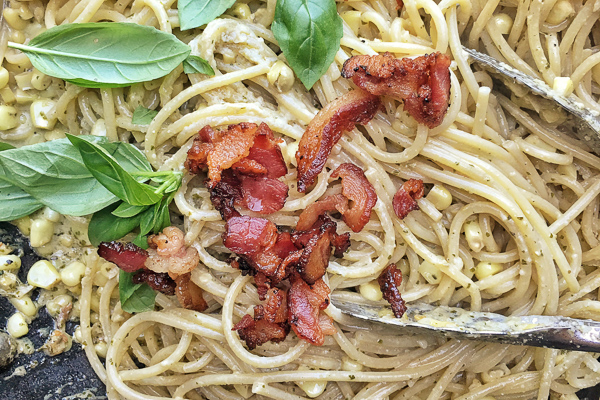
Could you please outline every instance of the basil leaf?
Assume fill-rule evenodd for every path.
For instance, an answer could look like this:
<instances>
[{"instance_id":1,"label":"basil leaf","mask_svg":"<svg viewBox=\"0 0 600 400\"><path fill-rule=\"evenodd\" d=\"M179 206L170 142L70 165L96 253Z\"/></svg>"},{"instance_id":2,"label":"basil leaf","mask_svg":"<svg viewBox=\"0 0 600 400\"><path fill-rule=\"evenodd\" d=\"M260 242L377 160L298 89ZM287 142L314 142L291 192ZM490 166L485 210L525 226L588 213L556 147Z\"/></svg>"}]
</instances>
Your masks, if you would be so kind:
<instances>
[{"instance_id":1,"label":"basil leaf","mask_svg":"<svg viewBox=\"0 0 600 400\"><path fill-rule=\"evenodd\" d=\"M128 273L121 270L119 274L119 290L121 306L124 312L132 313L150 311L154 309L156 293L150 286L145 283L141 284L134 284L132 280L134 273Z\"/></svg>"},{"instance_id":2,"label":"basil leaf","mask_svg":"<svg viewBox=\"0 0 600 400\"><path fill-rule=\"evenodd\" d=\"M143 249L147 249L149 246L147 240L147 235L143 235L139 234L133 241L132 243Z\"/></svg>"},{"instance_id":3,"label":"basil leaf","mask_svg":"<svg viewBox=\"0 0 600 400\"><path fill-rule=\"evenodd\" d=\"M0 151L6 150L15 149L15 146L8 144L9 143L0 142Z\"/></svg>"},{"instance_id":4,"label":"basil leaf","mask_svg":"<svg viewBox=\"0 0 600 400\"><path fill-rule=\"evenodd\" d=\"M21 189L41 203L62 214L77 216L93 213L115 202L117 198L99 183L88 171L77 149L65 138L48 142L25 146L16 149L0 151L0 175L1 179Z\"/></svg>"},{"instance_id":5,"label":"basil leaf","mask_svg":"<svg viewBox=\"0 0 600 400\"><path fill-rule=\"evenodd\" d=\"M181 63L189 54L191 50L186 44L178 40L174 35L162 32L152 27L131 23L109 22L99 22L95 23L66 24L53 27L38 35L27 44L9 43L10 47L16 48L26 53L35 67L40 71L48 75L68 80L76 84L88 87L114 87L152 80L166 75Z\"/></svg>"},{"instance_id":6,"label":"basil leaf","mask_svg":"<svg viewBox=\"0 0 600 400\"><path fill-rule=\"evenodd\" d=\"M156 203L161 199L161 195L154 192L154 190L151 186L141 183L136 180L102 147L73 135L66 135L71 142L79 151L86 167L95 178L112 193L122 200L132 205L148 205Z\"/></svg>"},{"instance_id":7,"label":"basil leaf","mask_svg":"<svg viewBox=\"0 0 600 400\"><path fill-rule=\"evenodd\" d=\"M335 0L277 0L274 18L271 29L291 67L307 89L311 88L314 84L327 70L333 61L340 46L340 40L343 34L343 25L341 17L337 13Z\"/></svg>"},{"instance_id":8,"label":"basil leaf","mask_svg":"<svg viewBox=\"0 0 600 400\"><path fill-rule=\"evenodd\" d=\"M169 206L173 199L175 194L175 191L168 196L163 199L156 213L155 223L154 224L153 230L156 234L161 231L165 228L171 225L171 221L169 209Z\"/></svg>"},{"instance_id":9,"label":"basil leaf","mask_svg":"<svg viewBox=\"0 0 600 400\"><path fill-rule=\"evenodd\" d=\"M44 205L21 189L5 181L0 180L0 221L11 221L28 215L41 208Z\"/></svg>"},{"instance_id":10,"label":"basil leaf","mask_svg":"<svg viewBox=\"0 0 600 400\"><path fill-rule=\"evenodd\" d=\"M193 55L189 55L183 62L183 69L186 74L197 73L213 76L216 74L213 69L207 61L200 57Z\"/></svg>"},{"instance_id":11,"label":"basil leaf","mask_svg":"<svg viewBox=\"0 0 600 400\"><path fill-rule=\"evenodd\" d=\"M151 232L152 232L157 222L158 213L161 202L157 203L142 214L141 213L140 226L140 235L146 235Z\"/></svg>"},{"instance_id":12,"label":"basil leaf","mask_svg":"<svg viewBox=\"0 0 600 400\"><path fill-rule=\"evenodd\" d=\"M186 30L199 27L210 22L222 14L235 3L235 0L178 0L178 11L181 30Z\"/></svg>"},{"instance_id":13,"label":"basil leaf","mask_svg":"<svg viewBox=\"0 0 600 400\"><path fill-rule=\"evenodd\" d=\"M131 205L123 201L112 213L113 215L118 217L125 218L132 217L139 214L149 208L149 206L143 206Z\"/></svg>"},{"instance_id":14,"label":"basil leaf","mask_svg":"<svg viewBox=\"0 0 600 400\"><path fill-rule=\"evenodd\" d=\"M120 239L136 228L140 222L140 215L138 215L128 218L117 217L111 213L117 208L114 204L93 214L88 227L88 237L93 246L97 246L104 241L111 241Z\"/></svg>"},{"instance_id":15,"label":"basil leaf","mask_svg":"<svg viewBox=\"0 0 600 400\"><path fill-rule=\"evenodd\" d=\"M142 125L149 125L152 121L154 117L158 114L158 111L148 109L140 105L134 110L132 118L132 123Z\"/></svg>"}]
</instances>

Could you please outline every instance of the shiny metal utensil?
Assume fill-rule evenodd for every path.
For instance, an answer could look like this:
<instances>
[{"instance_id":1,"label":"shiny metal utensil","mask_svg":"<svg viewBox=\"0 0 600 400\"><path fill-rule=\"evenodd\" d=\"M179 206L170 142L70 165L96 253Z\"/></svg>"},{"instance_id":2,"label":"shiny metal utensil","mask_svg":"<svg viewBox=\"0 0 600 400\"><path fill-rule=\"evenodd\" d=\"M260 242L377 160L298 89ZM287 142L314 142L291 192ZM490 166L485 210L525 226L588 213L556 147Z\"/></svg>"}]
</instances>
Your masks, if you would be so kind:
<instances>
[{"instance_id":1,"label":"shiny metal utensil","mask_svg":"<svg viewBox=\"0 0 600 400\"><path fill-rule=\"evenodd\" d=\"M509 65L490 56L468 48L463 46L463 50L468 54L470 58L485 68L512 80L517 83L527 88L532 92L554 102L559 105L577 119L571 122L570 127L575 136L589 146L594 152L598 152L600 148L600 113L588 109L573 95L566 97L557 93L543 81L525 74Z\"/></svg>"},{"instance_id":2,"label":"shiny metal utensil","mask_svg":"<svg viewBox=\"0 0 600 400\"><path fill-rule=\"evenodd\" d=\"M403 318L395 318L387 305L360 304L332 295L331 303L344 313L362 319L396 326L411 333L432 334L464 340L476 340L491 342L593 352L600 352L600 322L556 316L516 316L508 317L498 314L486 312L475 312L453 307L435 306L424 304L410 304Z\"/></svg>"}]
</instances>

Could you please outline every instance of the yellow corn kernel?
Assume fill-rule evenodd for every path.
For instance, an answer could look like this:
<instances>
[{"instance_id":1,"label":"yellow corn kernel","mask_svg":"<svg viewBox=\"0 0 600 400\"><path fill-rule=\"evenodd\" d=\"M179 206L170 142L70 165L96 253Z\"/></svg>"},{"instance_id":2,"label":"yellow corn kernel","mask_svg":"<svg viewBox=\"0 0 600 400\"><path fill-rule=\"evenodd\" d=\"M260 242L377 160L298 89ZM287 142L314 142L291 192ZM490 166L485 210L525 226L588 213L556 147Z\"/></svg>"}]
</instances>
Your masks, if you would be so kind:
<instances>
[{"instance_id":1,"label":"yellow corn kernel","mask_svg":"<svg viewBox=\"0 0 600 400\"><path fill-rule=\"evenodd\" d=\"M21 258L15 255L3 255L1 256L0 257L0 271L9 270L18 270L21 266Z\"/></svg>"},{"instance_id":2,"label":"yellow corn kernel","mask_svg":"<svg viewBox=\"0 0 600 400\"><path fill-rule=\"evenodd\" d=\"M4 105L0 105L0 131L11 130L19 125L18 113L15 107Z\"/></svg>"},{"instance_id":3,"label":"yellow corn kernel","mask_svg":"<svg viewBox=\"0 0 600 400\"><path fill-rule=\"evenodd\" d=\"M508 15L504 13L500 13L492 17L491 21L495 30L496 31L503 35L509 34L513 24L512 18Z\"/></svg>"},{"instance_id":4,"label":"yellow corn kernel","mask_svg":"<svg viewBox=\"0 0 600 400\"><path fill-rule=\"evenodd\" d=\"M475 268L475 275L479 281L490 276L497 274L503 270L503 266L501 264L492 262L480 261Z\"/></svg>"},{"instance_id":5,"label":"yellow corn kernel","mask_svg":"<svg viewBox=\"0 0 600 400\"><path fill-rule=\"evenodd\" d=\"M106 125L104 119L100 118L98 118L94 124L91 131L91 135L95 136L99 136L106 137L107 133L106 129Z\"/></svg>"},{"instance_id":6,"label":"yellow corn kernel","mask_svg":"<svg viewBox=\"0 0 600 400\"><path fill-rule=\"evenodd\" d=\"M553 91L562 96L568 97L574 90L574 86L573 82L570 77L555 77L553 83Z\"/></svg>"},{"instance_id":7,"label":"yellow corn kernel","mask_svg":"<svg viewBox=\"0 0 600 400\"><path fill-rule=\"evenodd\" d=\"M8 83L9 79L9 73L5 68L1 67L0 68L0 89L5 87Z\"/></svg>"},{"instance_id":8,"label":"yellow corn kernel","mask_svg":"<svg viewBox=\"0 0 600 400\"><path fill-rule=\"evenodd\" d=\"M26 38L25 34L21 31L16 31L16 30L12 32L9 40L16 43L22 44L25 42Z\"/></svg>"},{"instance_id":9,"label":"yellow corn kernel","mask_svg":"<svg viewBox=\"0 0 600 400\"><path fill-rule=\"evenodd\" d=\"M94 347L95 350L99 357L104 358L106 358L108 347L106 342L100 341Z\"/></svg>"},{"instance_id":10,"label":"yellow corn kernel","mask_svg":"<svg viewBox=\"0 0 600 400\"><path fill-rule=\"evenodd\" d=\"M32 102L30 108L30 114L32 118L33 125L37 128L45 129L49 130L53 128L57 120L56 116L51 117L51 110L54 108L55 104L52 100L48 99L40 99Z\"/></svg>"},{"instance_id":11,"label":"yellow corn kernel","mask_svg":"<svg viewBox=\"0 0 600 400\"><path fill-rule=\"evenodd\" d=\"M31 317L35 316L37 312L37 308L29 296L26 295L20 298L9 298L10 303L15 307L18 311L26 316Z\"/></svg>"},{"instance_id":12,"label":"yellow corn kernel","mask_svg":"<svg viewBox=\"0 0 600 400\"><path fill-rule=\"evenodd\" d=\"M361 294L365 299L373 301L378 301L382 299L383 295L377 281L373 279L373 281L368 282L359 286L359 290Z\"/></svg>"},{"instance_id":13,"label":"yellow corn kernel","mask_svg":"<svg viewBox=\"0 0 600 400\"><path fill-rule=\"evenodd\" d=\"M52 81L51 77L48 76L44 74L36 69L34 69L31 78L31 84L34 89L42 91L43 90L47 89L50 85Z\"/></svg>"},{"instance_id":14,"label":"yellow corn kernel","mask_svg":"<svg viewBox=\"0 0 600 400\"><path fill-rule=\"evenodd\" d=\"M16 286L17 282L17 277L18 276L13 273L6 271L2 271L4 272L0 274L0 289L2 289L8 291L14 290Z\"/></svg>"},{"instance_id":15,"label":"yellow corn kernel","mask_svg":"<svg viewBox=\"0 0 600 400\"><path fill-rule=\"evenodd\" d=\"M46 308L50 315L54 317L58 316L64 307L68 307L72 303L73 299L70 295L62 294L64 295L59 295L53 298L46 303Z\"/></svg>"},{"instance_id":16,"label":"yellow corn kernel","mask_svg":"<svg viewBox=\"0 0 600 400\"><path fill-rule=\"evenodd\" d=\"M34 101L39 97L33 92L29 91L25 91L19 88L17 88L15 96L17 104L27 104L32 102Z\"/></svg>"},{"instance_id":17,"label":"yellow corn kernel","mask_svg":"<svg viewBox=\"0 0 600 400\"><path fill-rule=\"evenodd\" d=\"M29 216L24 216L26 217L23 217L13 221L13 222L21 232L24 235L28 235L30 234L31 226L31 220Z\"/></svg>"},{"instance_id":18,"label":"yellow corn kernel","mask_svg":"<svg viewBox=\"0 0 600 400\"><path fill-rule=\"evenodd\" d=\"M361 364L357 361L348 357L349 356L343 356L342 361L342 370L349 371L354 371L358 372L363 370L363 365Z\"/></svg>"},{"instance_id":19,"label":"yellow corn kernel","mask_svg":"<svg viewBox=\"0 0 600 400\"><path fill-rule=\"evenodd\" d=\"M15 338L19 338L26 335L29 331L28 325L25 319L21 313L15 313L8 319L7 324L7 330L9 334Z\"/></svg>"},{"instance_id":20,"label":"yellow corn kernel","mask_svg":"<svg viewBox=\"0 0 600 400\"><path fill-rule=\"evenodd\" d=\"M359 11L345 11L340 14L341 17L346 23L354 33L356 36L358 33L359 29L361 25L361 12Z\"/></svg>"},{"instance_id":21,"label":"yellow corn kernel","mask_svg":"<svg viewBox=\"0 0 600 400\"><path fill-rule=\"evenodd\" d=\"M32 265L28 273L27 278L28 283L33 286L42 288L49 289L53 286L60 281L60 275L56 269L49 261L45 260L40 260Z\"/></svg>"},{"instance_id":22,"label":"yellow corn kernel","mask_svg":"<svg viewBox=\"0 0 600 400\"><path fill-rule=\"evenodd\" d=\"M40 218L38 219L34 219L31 224L30 241L32 247L39 247L48 243L51 241L54 231L54 224L46 219Z\"/></svg>"},{"instance_id":23,"label":"yellow corn kernel","mask_svg":"<svg viewBox=\"0 0 600 400\"><path fill-rule=\"evenodd\" d=\"M279 91L283 92L287 92L291 89L293 85L295 80L294 75L292 71L282 60L278 60L271 68L267 75L269 83L277 87Z\"/></svg>"},{"instance_id":24,"label":"yellow corn kernel","mask_svg":"<svg viewBox=\"0 0 600 400\"><path fill-rule=\"evenodd\" d=\"M560 0L554 5L546 19L547 23L554 25L558 24L564 21L573 15L575 11L570 1L568 0Z\"/></svg>"},{"instance_id":25,"label":"yellow corn kernel","mask_svg":"<svg viewBox=\"0 0 600 400\"><path fill-rule=\"evenodd\" d=\"M64 268L60 271L60 275L62 282L69 286L75 286L80 284L82 278L85 274L86 266L82 262L76 261L71 263Z\"/></svg>"},{"instance_id":26,"label":"yellow corn kernel","mask_svg":"<svg viewBox=\"0 0 600 400\"><path fill-rule=\"evenodd\" d=\"M323 393L327 385L328 381L310 381L304 382L300 381L295 384L304 391L308 397L313 398L317 397ZM306 371L311 370L307 367L302 365L297 369L300 371Z\"/></svg>"},{"instance_id":27,"label":"yellow corn kernel","mask_svg":"<svg viewBox=\"0 0 600 400\"><path fill-rule=\"evenodd\" d=\"M248 5L243 3L239 3L235 5L230 9L229 14L241 19L246 19L250 18L251 14L251 11Z\"/></svg>"},{"instance_id":28,"label":"yellow corn kernel","mask_svg":"<svg viewBox=\"0 0 600 400\"><path fill-rule=\"evenodd\" d=\"M0 97L2 97L3 102L7 104L11 104L15 102L16 98L12 90L8 87L3 87L5 88L0 89ZM0 111L0 121L2 121L3 116L2 118ZM1 122L0 122L1 125L3 123Z\"/></svg>"},{"instance_id":29,"label":"yellow corn kernel","mask_svg":"<svg viewBox=\"0 0 600 400\"><path fill-rule=\"evenodd\" d=\"M58 222L60 219L61 214L53 210L48 207L44 207L44 208L42 212L42 217L51 222Z\"/></svg>"},{"instance_id":30,"label":"yellow corn kernel","mask_svg":"<svg viewBox=\"0 0 600 400\"><path fill-rule=\"evenodd\" d=\"M32 89L34 87L31 85L32 73L33 72L25 72L14 76L17 84L18 88L25 91Z\"/></svg>"},{"instance_id":31,"label":"yellow corn kernel","mask_svg":"<svg viewBox=\"0 0 600 400\"><path fill-rule=\"evenodd\" d=\"M438 210L443 210L450 206L452 202L452 195L445 187L435 184L426 197Z\"/></svg>"},{"instance_id":32,"label":"yellow corn kernel","mask_svg":"<svg viewBox=\"0 0 600 400\"><path fill-rule=\"evenodd\" d=\"M73 337L73 338L76 342L81 344L83 340L81 329L80 325L79 327L78 325L74 332Z\"/></svg>"},{"instance_id":33,"label":"yellow corn kernel","mask_svg":"<svg viewBox=\"0 0 600 400\"><path fill-rule=\"evenodd\" d=\"M6 8L3 12L4 19L12 28L18 30L22 30L26 28L27 22L21 18L19 14L19 10L11 8Z\"/></svg>"},{"instance_id":34,"label":"yellow corn kernel","mask_svg":"<svg viewBox=\"0 0 600 400\"><path fill-rule=\"evenodd\" d=\"M425 278L428 283L433 284L439 284L442 277L442 272L435 265L425 260L419 265L418 269L419 273Z\"/></svg>"},{"instance_id":35,"label":"yellow corn kernel","mask_svg":"<svg viewBox=\"0 0 600 400\"><path fill-rule=\"evenodd\" d=\"M469 220L465 222L464 229L465 237L469 246L473 251L477 252L482 250L484 246L483 238L483 234L480 227L478 222L475 220Z\"/></svg>"}]
</instances>

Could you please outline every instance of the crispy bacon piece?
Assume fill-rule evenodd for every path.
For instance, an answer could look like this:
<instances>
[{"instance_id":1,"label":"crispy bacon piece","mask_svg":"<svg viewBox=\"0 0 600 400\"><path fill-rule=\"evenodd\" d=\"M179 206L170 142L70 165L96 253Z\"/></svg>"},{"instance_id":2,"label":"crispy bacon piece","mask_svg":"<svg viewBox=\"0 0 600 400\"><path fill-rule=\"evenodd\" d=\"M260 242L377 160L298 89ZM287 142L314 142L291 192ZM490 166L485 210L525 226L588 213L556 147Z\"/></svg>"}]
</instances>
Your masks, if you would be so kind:
<instances>
[{"instance_id":1,"label":"crispy bacon piece","mask_svg":"<svg viewBox=\"0 0 600 400\"><path fill-rule=\"evenodd\" d=\"M331 243L334 247L334 253L335 257L343 257L343 253L347 250L350 245L350 233L345 233L340 235L336 234L337 224L327 216L322 214L317 219L313 224L310 229L301 231L299 229L292 234L292 239L296 245L296 246L301 248L307 246L311 238L316 235L318 236L323 234L328 231L332 231L331 239Z\"/></svg>"},{"instance_id":2,"label":"crispy bacon piece","mask_svg":"<svg viewBox=\"0 0 600 400\"><path fill-rule=\"evenodd\" d=\"M331 211L336 211L342 214L348 211L348 200L343 194L337 194L335 195L327 196L311 204L303 210L299 217L298 222L296 226L296 230L303 231L310 229L318 219L322 215L326 212Z\"/></svg>"},{"instance_id":3,"label":"crispy bacon piece","mask_svg":"<svg viewBox=\"0 0 600 400\"><path fill-rule=\"evenodd\" d=\"M188 152L186 160L184 164L185 168L192 174L198 174L203 170L208 167L207 163L208 153L214 149L214 142L220 140L223 131L214 131L211 126L207 125L200 130L198 134L194 139L192 146Z\"/></svg>"},{"instance_id":4,"label":"crispy bacon piece","mask_svg":"<svg viewBox=\"0 0 600 400\"><path fill-rule=\"evenodd\" d=\"M292 236L292 240L303 249L295 264L297 271L305 282L311 285L322 278L326 271L331 253L331 248L333 239L336 235L336 223L326 216L321 216L315 223L310 230L302 232L295 232Z\"/></svg>"},{"instance_id":5,"label":"crispy bacon piece","mask_svg":"<svg viewBox=\"0 0 600 400\"><path fill-rule=\"evenodd\" d=\"M159 273L146 269L142 269L133 276L132 279L133 283L137 284L140 283L146 283L153 289L162 293L166 295L175 295L176 284L174 280L170 278L167 273Z\"/></svg>"},{"instance_id":6,"label":"crispy bacon piece","mask_svg":"<svg viewBox=\"0 0 600 400\"><path fill-rule=\"evenodd\" d=\"M395 213L400 219L404 219L408 214L411 211L419 209L418 203L415 201L424 195L424 188L422 180L418 179L410 179L404 183L398 190L393 199L392 203Z\"/></svg>"},{"instance_id":7,"label":"crispy bacon piece","mask_svg":"<svg viewBox=\"0 0 600 400\"><path fill-rule=\"evenodd\" d=\"M299 276L294 274L291 278L291 286L288 292L289 316L289 322L296 335L312 344L319 346L324 345L324 336L335 333L335 329L328 316L324 315L320 315L320 311L325 309L329 304L329 297L330 289L321 278L314 285L310 286L303 280Z\"/></svg>"},{"instance_id":8,"label":"crispy bacon piece","mask_svg":"<svg viewBox=\"0 0 600 400\"><path fill-rule=\"evenodd\" d=\"M207 309L208 305L204 299L202 294L203 292L201 288L191 281L191 272L186 274L180 275L175 279L176 286L175 293L180 304L184 308L201 312Z\"/></svg>"},{"instance_id":9,"label":"crispy bacon piece","mask_svg":"<svg viewBox=\"0 0 600 400\"><path fill-rule=\"evenodd\" d=\"M249 155L257 130L257 125L252 123L242 123L234 125L230 125L226 133L215 143L213 148L208 152L206 164L208 165L209 172L208 176L211 181L218 182L221 178L221 172L231 167L236 163Z\"/></svg>"},{"instance_id":10,"label":"crispy bacon piece","mask_svg":"<svg viewBox=\"0 0 600 400\"><path fill-rule=\"evenodd\" d=\"M269 341L276 343L283 341L289 332L287 300L285 292L277 288L273 288L268 291L264 305L258 305L254 307L254 318L247 314L234 326L232 330L237 330L241 339L245 341L249 349L253 349Z\"/></svg>"},{"instance_id":11,"label":"crispy bacon piece","mask_svg":"<svg viewBox=\"0 0 600 400\"><path fill-rule=\"evenodd\" d=\"M440 53L435 53L411 59L407 58L397 59L389 53L373 56L362 55L352 57L345 62L342 71L342 77L351 78L356 85L374 95L388 95L404 102L404 108L415 120L432 128L441 124L449 104L450 86L449 57Z\"/></svg>"},{"instance_id":12,"label":"crispy bacon piece","mask_svg":"<svg viewBox=\"0 0 600 400\"><path fill-rule=\"evenodd\" d=\"M378 278L378 282L382 291L384 299L389 302L396 317L400 319L407 309L404 301L402 298L398 288L402 281L402 274L400 270L398 270L395 264L390 264L381 274Z\"/></svg>"},{"instance_id":13,"label":"crispy bacon piece","mask_svg":"<svg viewBox=\"0 0 600 400\"><path fill-rule=\"evenodd\" d=\"M368 180L360 167L350 163L344 163L334 170L331 177L334 178L342 177L342 194L349 199L351 205L348 210L342 211L343 219L350 228L355 232L360 232L370 219L371 211L377 201L377 195L373 186Z\"/></svg>"},{"instance_id":14,"label":"crispy bacon piece","mask_svg":"<svg viewBox=\"0 0 600 400\"><path fill-rule=\"evenodd\" d=\"M358 89L351 91L335 100L324 107L309 124L299 143L299 148L296 154L298 179L298 191L304 193L309 186L313 184L316 177L322 170L333 147L339 140L344 132L351 130L357 124L365 124L371 120L381 105L379 97Z\"/></svg>"},{"instance_id":15,"label":"crispy bacon piece","mask_svg":"<svg viewBox=\"0 0 600 400\"><path fill-rule=\"evenodd\" d=\"M241 188L243 199L243 204L247 209L262 214L270 214L279 210L283 207L287 198L289 187L283 182L266 176L252 177L243 176L241 182Z\"/></svg>"},{"instance_id":16,"label":"crispy bacon piece","mask_svg":"<svg viewBox=\"0 0 600 400\"><path fill-rule=\"evenodd\" d=\"M111 242L103 242L99 244L98 251L99 256L110 262L114 263L121 269L126 272L133 272L143 268L145 263L148 258L148 252L145 250L131 243L126 243L113 241Z\"/></svg>"},{"instance_id":17,"label":"crispy bacon piece","mask_svg":"<svg viewBox=\"0 0 600 400\"><path fill-rule=\"evenodd\" d=\"M226 221L233 217L241 215L235 208L235 204L239 203L243 197L240 182L238 178L232 174L227 173L227 171L223 174L223 178L220 182L212 183L209 189L211 201L216 210L220 212L222 218Z\"/></svg>"},{"instance_id":18,"label":"crispy bacon piece","mask_svg":"<svg viewBox=\"0 0 600 400\"><path fill-rule=\"evenodd\" d=\"M263 165L267 170L267 177L274 179L279 178L287 174L287 167L280 148L279 143L283 143L283 139L276 139L267 124L262 123L259 127L252 147L247 158Z\"/></svg>"}]
</instances>

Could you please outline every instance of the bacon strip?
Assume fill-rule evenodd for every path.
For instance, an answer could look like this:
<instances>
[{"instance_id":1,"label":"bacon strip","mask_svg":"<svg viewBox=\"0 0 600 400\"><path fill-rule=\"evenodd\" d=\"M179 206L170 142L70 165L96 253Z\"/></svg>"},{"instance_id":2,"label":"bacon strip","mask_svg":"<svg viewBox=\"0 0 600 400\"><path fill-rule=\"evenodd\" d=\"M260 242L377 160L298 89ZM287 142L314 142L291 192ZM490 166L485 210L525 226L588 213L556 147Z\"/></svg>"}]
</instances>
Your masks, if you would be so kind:
<instances>
[{"instance_id":1,"label":"bacon strip","mask_svg":"<svg viewBox=\"0 0 600 400\"><path fill-rule=\"evenodd\" d=\"M371 120L381 105L379 97L361 90L353 90L331 102L322 109L309 124L299 143L299 148L296 154L298 181L298 191L304 193L309 186L313 184L316 177L322 170L333 147L339 140L344 132L351 130L357 124L365 124Z\"/></svg>"},{"instance_id":2,"label":"bacon strip","mask_svg":"<svg viewBox=\"0 0 600 400\"><path fill-rule=\"evenodd\" d=\"M450 88L450 58L440 53L435 53L411 59L407 58L397 59L389 53L381 55L370 56L364 55L352 57L345 62L342 71L342 77L351 78L356 85L374 95L388 95L404 102L404 108L415 120L426 125L430 128L440 125L449 106Z\"/></svg>"},{"instance_id":3,"label":"bacon strip","mask_svg":"<svg viewBox=\"0 0 600 400\"><path fill-rule=\"evenodd\" d=\"M145 263L148 258L148 252L145 250L131 243L126 243L114 241L110 242L103 242L99 244L98 251L99 256L110 262L112 262L125 272L133 272L143 268Z\"/></svg>"},{"instance_id":4,"label":"bacon strip","mask_svg":"<svg viewBox=\"0 0 600 400\"><path fill-rule=\"evenodd\" d=\"M166 295L175 295L176 283L169 276L167 273L158 273L147 269L143 269L138 272L132 277L132 282L136 284L142 283L146 283L153 289L162 293Z\"/></svg>"},{"instance_id":5,"label":"bacon strip","mask_svg":"<svg viewBox=\"0 0 600 400\"><path fill-rule=\"evenodd\" d=\"M187 273L179 276L175 280L176 286L175 293L180 304L184 308L201 312L207 309L208 305L204 299L202 294L203 292L201 288L191 281L191 273Z\"/></svg>"},{"instance_id":6,"label":"bacon strip","mask_svg":"<svg viewBox=\"0 0 600 400\"><path fill-rule=\"evenodd\" d=\"M370 219L371 212L377 201L377 195L373 186L366 177L362 169L355 165L350 163L344 163L333 171L331 178L342 177L342 194L351 201L351 205L348 210L342 211L343 219L350 228L355 232L360 232Z\"/></svg>"},{"instance_id":7,"label":"bacon strip","mask_svg":"<svg viewBox=\"0 0 600 400\"><path fill-rule=\"evenodd\" d=\"M264 305L259 305L254 307L254 318L247 314L231 329L238 331L241 339L245 341L249 349L253 349L269 341L276 343L283 341L289 332L290 328L288 322L288 312L286 296L285 292L276 288L268 290Z\"/></svg>"},{"instance_id":8,"label":"bacon strip","mask_svg":"<svg viewBox=\"0 0 600 400\"><path fill-rule=\"evenodd\" d=\"M292 284L288 292L289 316L289 322L296 335L312 344L319 346L323 345L325 335L330 335L335 333L335 329L329 317L325 315L320 315L320 311L325 309L329 304L329 299L330 289L321 278L314 285L310 286L297 275L292 275L291 280Z\"/></svg>"},{"instance_id":9,"label":"bacon strip","mask_svg":"<svg viewBox=\"0 0 600 400\"><path fill-rule=\"evenodd\" d=\"M418 179L410 179L404 183L398 190L393 199L392 203L395 213L400 219L404 219L408 214L411 211L419 209L418 203L415 201L424 195L424 188L422 180Z\"/></svg>"},{"instance_id":10,"label":"bacon strip","mask_svg":"<svg viewBox=\"0 0 600 400\"><path fill-rule=\"evenodd\" d=\"M386 267L379 277L378 280L384 299L389 302L396 317L401 318L406 311L406 306L397 287L402 283L402 274L400 270L398 270L395 264L391 264L387 267Z\"/></svg>"},{"instance_id":11,"label":"bacon strip","mask_svg":"<svg viewBox=\"0 0 600 400\"><path fill-rule=\"evenodd\" d=\"M308 230L313 226L320 216L329 211L337 211L343 214L348 211L348 200L343 194L337 194L335 195L327 196L311 204L301 212L296 228L297 231L304 231Z\"/></svg>"}]
</instances>

